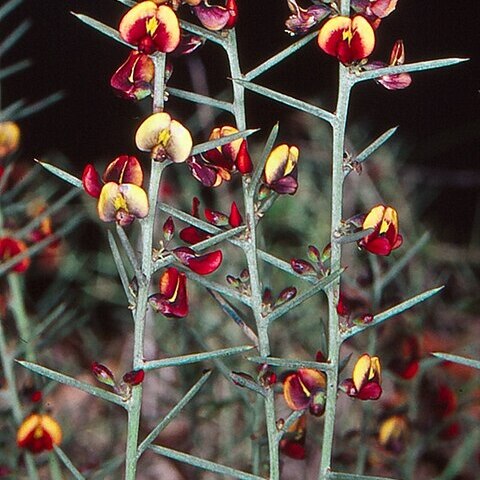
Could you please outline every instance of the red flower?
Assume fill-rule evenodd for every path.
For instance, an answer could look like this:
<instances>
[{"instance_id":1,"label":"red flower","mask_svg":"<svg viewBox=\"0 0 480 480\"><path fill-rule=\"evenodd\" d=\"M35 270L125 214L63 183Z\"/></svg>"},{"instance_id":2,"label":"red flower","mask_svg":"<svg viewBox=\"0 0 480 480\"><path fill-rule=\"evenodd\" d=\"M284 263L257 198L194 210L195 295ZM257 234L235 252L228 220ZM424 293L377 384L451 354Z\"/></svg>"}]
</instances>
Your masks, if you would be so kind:
<instances>
[{"instance_id":1,"label":"red flower","mask_svg":"<svg viewBox=\"0 0 480 480\"><path fill-rule=\"evenodd\" d=\"M362 225L363 230L373 229L374 231L359 241L357 245L373 254L384 256L389 255L391 251L400 247L403 242L403 238L399 233L398 216L396 210L392 207L381 205L377 205L371 209L365 218Z\"/></svg>"},{"instance_id":2,"label":"red flower","mask_svg":"<svg viewBox=\"0 0 480 480\"><path fill-rule=\"evenodd\" d=\"M155 70L153 62L148 55L133 51L125 62L119 67L110 80L110 84L121 97L132 100L140 100L151 95L153 89L152 84L155 74Z\"/></svg>"},{"instance_id":3,"label":"red flower","mask_svg":"<svg viewBox=\"0 0 480 480\"><path fill-rule=\"evenodd\" d=\"M375 356L371 358L369 354L364 353L357 361L354 367L352 377L343 381L340 387L347 395L362 400L377 400L382 395L381 380L381 368L379 358Z\"/></svg>"},{"instance_id":4,"label":"red flower","mask_svg":"<svg viewBox=\"0 0 480 480\"><path fill-rule=\"evenodd\" d=\"M189 310L186 286L186 278L185 274L180 272L174 267L170 267L161 275L159 283L159 293L152 295L149 299L150 305L157 311L168 317L182 318L187 316Z\"/></svg>"},{"instance_id":5,"label":"red flower","mask_svg":"<svg viewBox=\"0 0 480 480\"><path fill-rule=\"evenodd\" d=\"M286 376L283 383L283 389L284 398L288 406L293 410L304 410L308 408L311 414L317 416L321 416L324 412L326 397L325 389L326 387L326 377L324 373L314 369L306 368L302 368Z\"/></svg>"},{"instance_id":6,"label":"red flower","mask_svg":"<svg viewBox=\"0 0 480 480\"><path fill-rule=\"evenodd\" d=\"M306 415L304 414L296 420L283 436L279 444L280 450L282 453L294 459L301 460L305 459L306 455L305 443L306 435Z\"/></svg>"},{"instance_id":7,"label":"red flower","mask_svg":"<svg viewBox=\"0 0 480 480\"><path fill-rule=\"evenodd\" d=\"M211 5L205 0L193 7L193 11L204 27L210 30L215 31L226 29L230 29L234 27L237 21L238 11L236 0L226 0L225 7L217 5Z\"/></svg>"},{"instance_id":8,"label":"red flower","mask_svg":"<svg viewBox=\"0 0 480 480\"><path fill-rule=\"evenodd\" d=\"M27 250L27 246L23 241L19 240L9 237L2 237L0 240L0 263L4 262L18 255ZM12 267L12 271L19 273L23 273L30 265L30 259L27 257L21 260Z\"/></svg>"},{"instance_id":9,"label":"red flower","mask_svg":"<svg viewBox=\"0 0 480 480\"><path fill-rule=\"evenodd\" d=\"M351 0L351 8L357 12L362 14L372 21L376 29L380 23L381 19L386 17L395 10L398 0Z\"/></svg>"},{"instance_id":10,"label":"red flower","mask_svg":"<svg viewBox=\"0 0 480 480\"><path fill-rule=\"evenodd\" d=\"M194 272L200 275L207 275L212 273L220 267L223 258L221 250L216 251L202 255L198 255L191 249L187 247L179 247L172 252L180 261Z\"/></svg>"},{"instance_id":11,"label":"red flower","mask_svg":"<svg viewBox=\"0 0 480 480\"><path fill-rule=\"evenodd\" d=\"M247 142L243 139L238 139L229 143L203 153L203 155L198 155L189 159L187 163L193 176L204 185L208 187L216 187L222 184L223 181L230 181L233 172L238 171L242 174L248 174L252 172L253 166L247 147ZM216 127L210 134L209 140L215 140L239 132L236 128L230 126Z\"/></svg>"},{"instance_id":12,"label":"red flower","mask_svg":"<svg viewBox=\"0 0 480 480\"><path fill-rule=\"evenodd\" d=\"M276 147L269 155L266 161L264 172L264 183L272 190L280 194L288 194L293 195L296 191L298 187L297 176L297 166L299 154L299 149L295 146L290 146L283 144Z\"/></svg>"},{"instance_id":13,"label":"red flower","mask_svg":"<svg viewBox=\"0 0 480 480\"><path fill-rule=\"evenodd\" d=\"M173 10L168 5L157 5L152 1L145 1L136 5L123 17L119 26L119 31L121 38L131 45L135 45L141 53L151 54L157 51L166 53L171 52L178 46L180 39L180 29L178 19Z\"/></svg>"},{"instance_id":14,"label":"red flower","mask_svg":"<svg viewBox=\"0 0 480 480\"><path fill-rule=\"evenodd\" d=\"M122 226L126 226L132 223L135 218L144 218L148 213L148 201L146 193L141 187L143 180L143 171L136 157L124 155L118 157L107 166L102 178L106 182L103 186L98 173L91 164L87 164L82 175L82 181L85 191L90 195L98 199L97 209L100 219L105 222L115 221Z\"/></svg>"},{"instance_id":15,"label":"red flower","mask_svg":"<svg viewBox=\"0 0 480 480\"><path fill-rule=\"evenodd\" d=\"M26 449L33 453L40 453L44 451L52 450L54 445L59 445L62 440L62 433L60 425L51 416L44 414L32 414L24 419L17 432L17 445L21 448Z\"/></svg>"},{"instance_id":16,"label":"red flower","mask_svg":"<svg viewBox=\"0 0 480 480\"><path fill-rule=\"evenodd\" d=\"M323 51L332 56L334 56L345 65L349 65L368 57L373 51L375 44L375 35L374 30L368 20L360 15L357 15L352 18L343 16L339 16L332 18L325 23L320 30L318 38L318 44Z\"/></svg>"}]
</instances>

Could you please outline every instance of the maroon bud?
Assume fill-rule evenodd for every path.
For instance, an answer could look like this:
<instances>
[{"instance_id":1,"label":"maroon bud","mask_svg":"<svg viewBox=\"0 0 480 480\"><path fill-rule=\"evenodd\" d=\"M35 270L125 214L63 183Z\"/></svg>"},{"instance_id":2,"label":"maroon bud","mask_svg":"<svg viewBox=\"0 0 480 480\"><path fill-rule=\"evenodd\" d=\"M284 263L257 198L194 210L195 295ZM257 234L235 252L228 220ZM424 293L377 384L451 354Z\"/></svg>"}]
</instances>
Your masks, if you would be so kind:
<instances>
[{"instance_id":1,"label":"maroon bud","mask_svg":"<svg viewBox=\"0 0 480 480\"><path fill-rule=\"evenodd\" d=\"M175 228L173 220L171 216L169 216L165 222L163 226L163 235L166 242L170 242L174 234L175 230Z\"/></svg>"},{"instance_id":2,"label":"maroon bud","mask_svg":"<svg viewBox=\"0 0 480 480\"><path fill-rule=\"evenodd\" d=\"M229 223L229 219L225 214L221 212L208 209L205 209L204 212L206 220L210 223L216 226L227 226Z\"/></svg>"},{"instance_id":3,"label":"maroon bud","mask_svg":"<svg viewBox=\"0 0 480 480\"><path fill-rule=\"evenodd\" d=\"M279 294L276 304L276 306L278 306L293 299L297 294L297 290L295 287L291 286L286 288Z\"/></svg>"},{"instance_id":4,"label":"maroon bud","mask_svg":"<svg viewBox=\"0 0 480 480\"><path fill-rule=\"evenodd\" d=\"M140 370L133 370L124 374L123 379L123 381L127 384L131 386L135 386L140 384L144 381L145 373L143 369L138 369Z\"/></svg>"},{"instance_id":5,"label":"maroon bud","mask_svg":"<svg viewBox=\"0 0 480 480\"><path fill-rule=\"evenodd\" d=\"M114 388L116 384L113 373L105 366L95 361L91 364L91 371L97 381Z\"/></svg>"},{"instance_id":6,"label":"maroon bud","mask_svg":"<svg viewBox=\"0 0 480 480\"><path fill-rule=\"evenodd\" d=\"M234 288L239 288L240 286L240 281L238 278L231 275L227 275L226 278L227 283L233 287Z\"/></svg>"},{"instance_id":7,"label":"maroon bud","mask_svg":"<svg viewBox=\"0 0 480 480\"><path fill-rule=\"evenodd\" d=\"M244 268L240 273L240 277L239 277L241 282L244 283L248 281L249 281L250 277L249 272L247 268Z\"/></svg>"},{"instance_id":8,"label":"maroon bud","mask_svg":"<svg viewBox=\"0 0 480 480\"><path fill-rule=\"evenodd\" d=\"M297 273L301 275L309 274L310 275L315 273L315 270L313 266L308 262L304 260L300 259L293 258L292 260L291 258L290 264L293 270Z\"/></svg>"},{"instance_id":9,"label":"maroon bud","mask_svg":"<svg viewBox=\"0 0 480 480\"><path fill-rule=\"evenodd\" d=\"M43 395L41 391L37 390L36 390L32 392L30 396L30 399L32 403L38 403L42 401Z\"/></svg>"},{"instance_id":10,"label":"maroon bud","mask_svg":"<svg viewBox=\"0 0 480 480\"><path fill-rule=\"evenodd\" d=\"M319 250L314 245L310 245L309 247L308 245L308 254L307 252L308 257L311 262L316 263L320 262L321 255L320 254Z\"/></svg>"}]
</instances>

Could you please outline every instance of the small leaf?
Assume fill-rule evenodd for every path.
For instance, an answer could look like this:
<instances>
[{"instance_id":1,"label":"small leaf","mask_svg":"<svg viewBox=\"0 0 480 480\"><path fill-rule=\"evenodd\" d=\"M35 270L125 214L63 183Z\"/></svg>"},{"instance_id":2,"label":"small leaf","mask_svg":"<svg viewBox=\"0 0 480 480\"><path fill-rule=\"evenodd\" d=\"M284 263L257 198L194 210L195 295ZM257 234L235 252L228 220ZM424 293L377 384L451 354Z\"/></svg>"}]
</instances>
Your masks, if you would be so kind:
<instances>
[{"instance_id":1,"label":"small leaf","mask_svg":"<svg viewBox=\"0 0 480 480\"><path fill-rule=\"evenodd\" d=\"M48 163L36 159L34 160L44 168L58 177L67 182L78 188L83 189L83 185L81 180L65 171Z\"/></svg>"},{"instance_id":2,"label":"small leaf","mask_svg":"<svg viewBox=\"0 0 480 480\"><path fill-rule=\"evenodd\" d=\"M120 36L119 32L115 29L106 25L99 21L88 16L71 12L74 16L78 18L79 20L109 37L112 38L118 42L133 48L132 46L123 40Z\"/></svg>"},{"instance_id":3,"label":"small leaf","mask_svg":"<svg viewBox=\"0 0 480 480\"><path fill-rule=\"evenodd\" d=\"M284 104L297 110L305 112L331 123L336 119L335 115L328 111L303 101L256 84L254 83L235 78L232 81L247 89L273 100Z\"/></svg>"},{"instance_id":4,"label":"small leaf","mask_svg":"<svg viewBox=\"0 0 480 480\"><path fill-rule=\"evenodd\" d=\"M22 361L17 360L17 363L33 372L62 384L76 388L91 395L121 406L126 408L126 405L120 396L114 394L93 386L87 383L80 381L61 373L30 362Z\"/></svg>"},{"instance_id":5,"label":"small leaf","mask_svg":"<svg viewBox=\"0 0 480 480\"><path fill-rule=\"evenodd\" d=\"M234 141L234 140L246 138L256 132L260 129L247 129L234 134L225 136L218 139L208 141L194 146L191 152L191 155L196 155L216 148L220 146L225 145Z\"/></svg>"},{"instance_id":6,"label":"small leaf","mask_svg":"<svg viewBox=\"0 0 480 480\"><path fill-rule=\"evenodd\" d=\"M367 324L354 326L342 333L342 337L343 341L361 332L370 327L378 324L392 317L401 313L426 300L432 296L440 292L445 286L441 286L424 292L405 301L379 314L375 315L373 321Z\"/></svg>"},{"instance_id":7,"label":"small leaf","mask_svg":"<svg viewBox=\"0 0 480 480\"><path fill-rule=\"evenodd\" d=\"M351 74L352 82L356 83L367 80L375 79L385 75L393 75L408 72L420 71L451 66L468 61L468 58L449 58L445 59L441 59L419 62L387 67L363 72L359 74Z\"/></svg>"},{"instance_id":8,"label":"small leaf","mask_svg":"<svg viewBox=\"0 0 480 480\"><path fill-rule=\"evenodd\" d=\"M469 358L451 354L438 352L434 352L430 354L443 360L463 365L471 367L480 370L480 360L477 360Z\"/></svg>"}]
</instances>

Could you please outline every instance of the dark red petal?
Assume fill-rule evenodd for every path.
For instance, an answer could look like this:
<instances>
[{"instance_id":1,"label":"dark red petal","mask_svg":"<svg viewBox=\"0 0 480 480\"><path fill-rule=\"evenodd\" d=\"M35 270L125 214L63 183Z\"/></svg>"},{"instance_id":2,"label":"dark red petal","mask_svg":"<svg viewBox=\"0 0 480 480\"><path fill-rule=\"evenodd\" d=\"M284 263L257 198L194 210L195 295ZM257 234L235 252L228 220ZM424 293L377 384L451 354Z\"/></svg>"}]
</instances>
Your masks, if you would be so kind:
<instances>
[{"instance_id":1,"label":"dark red petal","mask_svg":"<svg viewBox=\"0 0 480 480\"><path fill-rule=\"evenodd\" d=\"M221 266L223 256L221 250L218 250L213 252L190 259L188 263L188 266L191 270L200 275L207 275L212 273L219 268L220 264Z\"/></svg>"},{"instance_id":2,"label":"dark red petal","mask_svg":"<svg viewBox=\"0 0 480 480\"><path fill-rule=\"evenodd\" d=\"M315 270L313 266L308 262L302 259L298 259L294 258L290 260L290 264L293 270L300 275L309 274L315 273Z\"/></svg>"},{"instance_id":3,"label":"dark red petal","mask_svg":"<svg viewBox=\"0 0 480 480\"><path fill-rule=\"evenodd\" d=\"M242 174L249 174L253 171L253 166L252 161L247 147L247 143L244 139L241 144L235 161L238 171Z\"/></svg>"},{"instance_id":4,"label":"dark red petal","mask_svg":"<svg viewBox=\"0 0 480 480\"><path fill-rule=\"evenodd\" d=\"M300 381L300 379L297 373L293 373L285 378L283 388L284 386L284 397L287 404L292 410L303 410L309 407L311 397L307 395Z\"/></svg>"},{"instance_id":5,"label":"dark red petal","mask_svg":"<svg viewBox=\"0 0 480 480\"><path fill-rule=\"evenodd\" d=\"M390 243L387 238L383 237L377 237L377 238L370 240L367 242L361 242L361 246L365 249L371 253L382 256L387 256L392 252L392 247Z\"/></svg>"},{"instance_id":6,"label":"dark red petal","mask_svg":"<svg viewBox=\"0 0 480 480\"><path fill-rule=\"evenodd\" d=\"M382 392L382 388L378 383L374 382L369 382L364 385L357 394L357 398L361 400L376 400L381 397Z\"/></svg>"},{"instance_id":7,"label":"dark red petal","mask_svg":"<svg viewBox=\"0 0 480 480\"><path fill-rule=\"evenodd\" d=\"M200 159L196 157L193 157L187 161L187 165L193 177L205 186L208 187L212 187L216 184L217 178L217 171L212 167L208 165Z\"/></svg>"},{"instance_id":8,"label":"dark red petal","mask_svg":"<svg viewBox=\"0 0 480 480\"><path fill-rule=\"evenodd\" d=\"M281 178L270 185L269 186L271 189L280 194L288 194L292 195L296 193L298 186L297 179L293 175L293 171L292 174Z\"/></svg>"},{"instance_id":9,"label":"dark red petal","mask_svg":"<svg viewBox=\"0 0 480 480\"><path fill-rule=\"evenodd\" d=\"M99 198L100 194L103 184L98 173L95 168L92 164L87 164L84 169L82 176L82 181L83 187L87 194L95 198Z\"/></svg>"},{"instance_id":10,"label":"dark red petal","mask_svg":"<svg viewBox=\"0 0 480 480\"><path fill-rule=\"evenodd\" d=\"M287 439L282 439L280 443L280 448L281 452L291 458L298 460L302 460L306 458L306 451L305 447L302 443Z\"/></svg>"},{"instance_id":11,"label":"dark red petal","mask_svg":"<svg viewBox=\"0 0 480 480\"><path fill-rule=\"evenodd\" d=\"M189 244L195 244L205 240L210 237L210 234L206 233L195 227L190 226L183 229L179 232L179 237L185 242Z\"/></svg>"},{"instance_id":12,"label":"dark red petal","mask_svg":"<svg viewBox=\"0 0 480 480\"><path fill-rule=\"evenodd\" d=\"M231 227L235 228L243 224L243 219L237 206L234 200L231 205L230 215L229 216L228 221Z\"/></svg>"},{"instance_id":13,"label":"dark red petal","mask_svg":"<svg viewBox=\"0 0 480 480\"><path fill-rule=\"evenodd\" d=\"M135 386L140 384L144 381L145 373L143 369L138 369L140 370L135 370L125 373L123 377L123 381L129 385L131 386Z\"/></svg>"}]
</instances>

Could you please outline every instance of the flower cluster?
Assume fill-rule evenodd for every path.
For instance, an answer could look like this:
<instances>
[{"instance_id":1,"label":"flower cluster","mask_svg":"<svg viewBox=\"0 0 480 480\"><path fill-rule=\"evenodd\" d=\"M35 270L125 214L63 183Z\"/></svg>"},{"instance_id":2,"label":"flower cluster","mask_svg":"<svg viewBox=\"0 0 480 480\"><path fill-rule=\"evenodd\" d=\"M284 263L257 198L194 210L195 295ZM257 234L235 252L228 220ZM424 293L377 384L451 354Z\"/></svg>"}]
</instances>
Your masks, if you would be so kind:
<instances>
[{"instance_id":1,"label":"flower cluster","mask_svg":"<svg viewBox=\"0 0 480 480\"><path fill-rule=\"evenodd\" d=\"M321 27L317 40L318 46L327 54L335 57L346 66L353 66L360 70L371 70L390 66L403 65L405 58L403 40L398 40L393 47L389 63L378 61L367 62L374 49L376 41L375 32L382 20L394 11L398 0L351 0L352 16L339 15L331 2L316 2L305 9L298 6L296 0L286 0L291 14L285 23L288 33L293 35L305 33L329 17ZM382 76L375 81L390 90L396 90L408 87L411 82L411 76L407 73Z\"/></svg>"},{"instance_id":2,"label":"flower cluster","mask_svg":"<svg viewBox=\"0 0 480 480\"><path fill-rule=\"evenodd\" d=\"M187 164L193 176L200 182L207 187L216 187L231 180L233 172L239 171L242 175L251 174L253 167L252 162L248 152L246 140L240 138L229 143L190 158L187 162ZM237 129L231 126L218 127L213 129L208 140L216 140L239 132Z\"/></svg>"}]
</instances>

